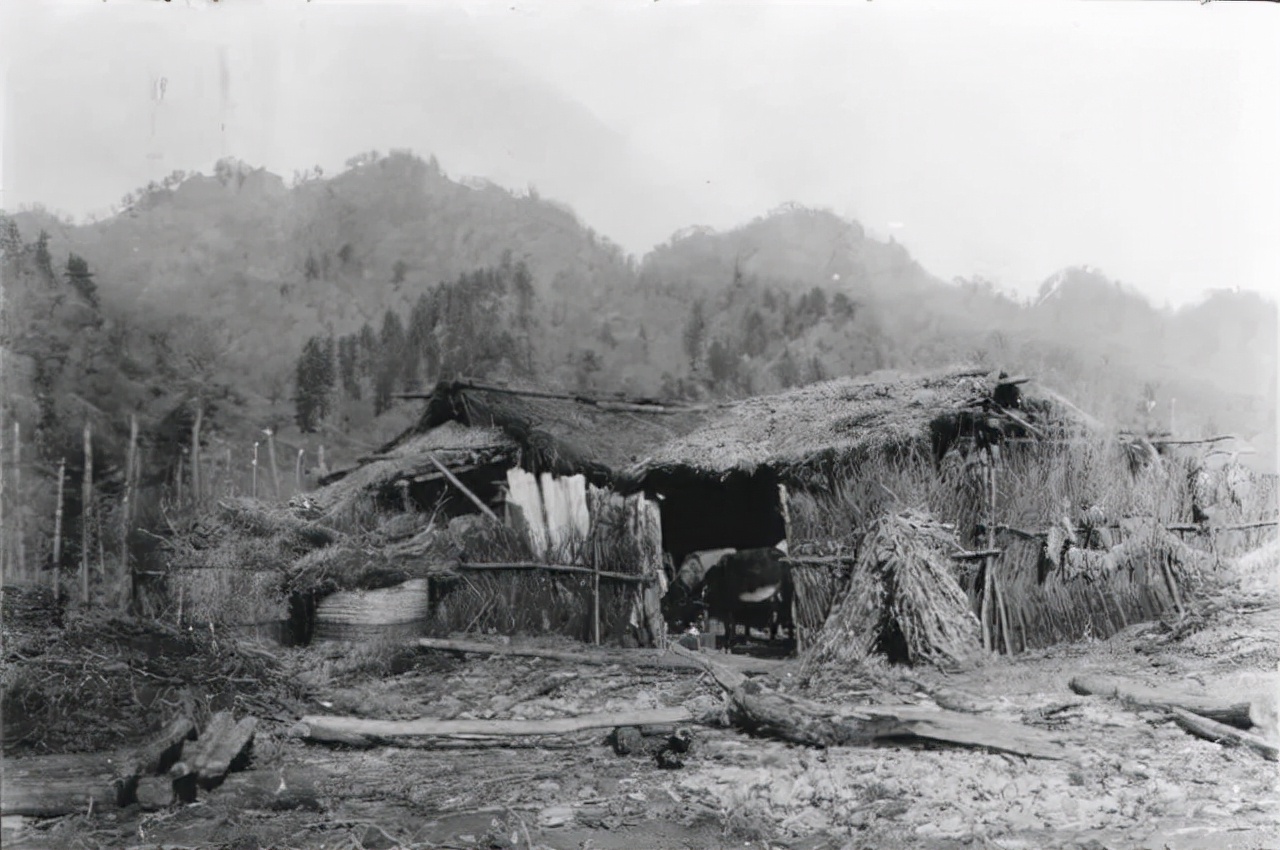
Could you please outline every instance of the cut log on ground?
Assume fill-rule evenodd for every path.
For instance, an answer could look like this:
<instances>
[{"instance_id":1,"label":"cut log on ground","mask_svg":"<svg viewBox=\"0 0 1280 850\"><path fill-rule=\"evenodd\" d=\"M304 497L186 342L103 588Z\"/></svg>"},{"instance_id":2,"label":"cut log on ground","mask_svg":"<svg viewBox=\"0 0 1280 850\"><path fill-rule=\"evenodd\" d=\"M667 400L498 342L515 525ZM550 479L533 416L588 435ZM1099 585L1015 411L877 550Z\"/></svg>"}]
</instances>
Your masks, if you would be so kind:
<instances>
[{"instance_id":1,"label":"cut log on ground","mask_svg":"<svg viewBox=\"0 0 1280 850\"><path fill-rule=\"evenodd\" d=\"M187 716L178 716L139 749L134 766L138 774L143 776L160 774L168 771L170 767L181 759L185 742L196 738L196 726Z\"/></svg>"},{"instance_id":2,"label":"cut log on ground","mask_svg":"<svg viewBox=\"0 0 1280 850\"><path fill-rule=\"evenodd\" d=\"M727 693L730 700L730 717L734 724L747 731L803 744L821 746L858 745L889 738L916 738L1049 759L1067 758L1071 754L1060 740L1046 732L1010 722L909 705L869 705L850 708L832 706L771 691L701 654L673 644L669 651L700 663Z\"/></svg>"},{"instance_id":3,"label":"cut log on ground","mask_svg":"<svg viewBox=\"0 0 1280 850\"><path fill-rule=\"evenodd\" d=\"M319 784L327 777L323 774L303 767L279 767L270 769L259 769L232 774L209 797L236 810L254 809L276 811L299 810L320 811L324 809Z\"/></svg>"},{"instance_id":4,"label":"cut log on ground","mask_svg":"<svg viewBox=\"0 0 1280 850\"><path fill-rule=\"evenodd\" d=\"M173 780L170 776L144 776L138 779L136 791L136 802L143 811L154 811L167 808L177 800Z\"/></svg>"},{"instance_id":5,"label":"cut log on ground","mask_svg":"<svg viewBox=\"0 0 1280 850\"><path fill-rule=\"evenodd\" d=\"M1177 724L1193 735L1227 746L1243 746L1253 750L1269 760L1275 761L1280 760L1280 747L1257 736L1228 725L1173 706L1170 710Z\"/></svg>"},{"instance_id":6,"label":"cut log on ground","mask_svg":"<svg viewBox=\"0 0 1280 850\"><path fill-rule=\"evenodd\" d=\"M601 648L581 651L557 650L499 644L476 641L421 638L416 641L419 648L468 653L542 658L580 664L605 665L612 664L669 669L684 669L702 672L704 668L696 661L670 655L660 650L638 649L614 650ZM727 655L719 660L724 667L746 674L776 671L783 661L733 655Z\"/></svg>"},{"instance_id":7,"label":"cut log on ground","mask_svg":"<svg viewBox=\"0 0 1280 850\"><path fill-rule=\"evenodd\" d=\"M683 706L627 712L532 720L440 720L429 718L405 721L377 720L340 716L306 716L294 727L293 734L312 740L329 741L333 735L348 737L352 735L383 739L406 737L484 738L542 735L568 734L591 729L692 722L695 718Z\"/></svg>"},{"instance_id":8,"label":"cut log on ground","mask_svg":"<svg viewBox=\"0 0 1280 850\"><path fill-rule=\"evenodd\" d=\"M217 787L229 771L245 768L257 723L256 717L248 716L236 722L229 711L215 714L195 745L191 747L186 759L173 767L179 797L186 803L194 799L196 784L207 790Z\"/></svg>"},{"instance_id":9,"label":"cut log on ground","mask_svg":"<svg viewBox=\"0 0 1280 850\"><path fill-rule=\"evenodd\" d=\"M123 776L119 755L99 753L4 759L3 781L0 785L0 815L56 816L106 808L111 809L131 804L135 798L137 778L125 769Z\"/></svg>"},{"instance_id":10,"label":"cut log on ground","mask_svg":"<svg viewBox=\"0 0 1280 850\"><path fill-rule=\"evenodd\" d=\"M1083 695L1097 695L1116 699L1139 708L1176 708L1240 728L1245 729L1252 727L1249 701L1235 702L1207 695L1190 693L1172 688L1155 687L1119 677L1102 675L1081 675L1071 679L1069 685L1074 692Z\"/></svg>"}]
</instances>

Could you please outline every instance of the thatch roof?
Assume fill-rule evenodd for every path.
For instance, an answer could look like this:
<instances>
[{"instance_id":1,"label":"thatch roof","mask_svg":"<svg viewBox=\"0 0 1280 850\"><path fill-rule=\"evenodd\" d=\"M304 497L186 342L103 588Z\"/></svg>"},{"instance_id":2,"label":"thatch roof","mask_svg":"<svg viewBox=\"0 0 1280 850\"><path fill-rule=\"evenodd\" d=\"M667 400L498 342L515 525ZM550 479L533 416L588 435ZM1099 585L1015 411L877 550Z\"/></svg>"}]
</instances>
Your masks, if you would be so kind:
<instances>
[{"instance_id":1,"label":"thatch roof","mask_svg":"<svg viewBox=\"0 0 1280 850\"><path fill-rule=\"evenodd\" d=\"M372 456L362 459L359 466L334 473L321 481L324 489L318 496L321 502L327 503L339 500L351 492L384 488L399 480L434 472L435 468L430 459L433 455L447 465L487 462L499 457L514 455L519 449L518 444L498 428L469 428L454 421L424 432L410 431Z\"/></svg>"},{"instance_id":2,"label":"thatch roof","mask_svg":"<svg viewBox=\"0 0 1280 850\"><path fill-rule=\"evenodd\" d=\"M632 480L644 480L653 475L688 473L725 477L734 472L751 473L762 467L781 472L801 465L810 467L862 457L877 449L929 447L934 423L944 416L1002 416L991 410L990 398L1001 378L971 369L909 377L893 373L877 373L866 377L837 379L769 396L744 400L725 407L703 427L667 444L629 472Z\"/></svg>"},{"instance_id":3,"label":"thatch roof","mask_svg":"<svg viewBox=\"0 0 1280 850\"><path fill-rule=\"evenodd\" d=\"M428 469L431 453L448 463L447 454L473 464L480 455L503 456L534 471L550 471L560 474L583 474L594 483L604 485L659 446L693 430L706 420L707 408L666 404L645 400L599 399L460 382L441 382L429 394L404 395L428 402L418 421L355 469L329 477L327 484L344 477L343 485L365 488L381 486L418 469Z\"/></svg>"}]
</instances>

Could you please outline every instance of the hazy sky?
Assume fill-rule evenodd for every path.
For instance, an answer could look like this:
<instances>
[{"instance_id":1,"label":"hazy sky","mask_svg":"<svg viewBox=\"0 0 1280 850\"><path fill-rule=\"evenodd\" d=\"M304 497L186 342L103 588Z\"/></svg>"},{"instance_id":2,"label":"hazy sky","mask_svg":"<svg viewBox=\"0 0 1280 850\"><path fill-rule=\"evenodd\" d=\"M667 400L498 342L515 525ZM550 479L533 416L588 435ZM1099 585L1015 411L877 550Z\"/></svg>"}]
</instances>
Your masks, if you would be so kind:
<instances>
[{"instance_id":1,"label":"hazy sky","mask_svg":"<svg viewBox=\"0 0 1280 850\"><path fill-rule=\"evenodd\" d=\"M569 203L586 223L639 255L689 224L730 228L791 200L859 219L875 236L893 235L938 276L983 275L1025 293L1065 264L1092 264L1163 302L1182 303L1217 285L1277 292L1280 265L1280 7L1272 3L1036 2L684 2L640 0L413 4L285 0L69 0L43 3L0 1L0 55L3 59L3 208L37 202L76 215L107 211L124 193L176 169L209 171L218 157L232 155L284 175L319 163L331 174L356 152L401 147L436 156L450 176L477 175Z\"/></svg>"}]
</instances>

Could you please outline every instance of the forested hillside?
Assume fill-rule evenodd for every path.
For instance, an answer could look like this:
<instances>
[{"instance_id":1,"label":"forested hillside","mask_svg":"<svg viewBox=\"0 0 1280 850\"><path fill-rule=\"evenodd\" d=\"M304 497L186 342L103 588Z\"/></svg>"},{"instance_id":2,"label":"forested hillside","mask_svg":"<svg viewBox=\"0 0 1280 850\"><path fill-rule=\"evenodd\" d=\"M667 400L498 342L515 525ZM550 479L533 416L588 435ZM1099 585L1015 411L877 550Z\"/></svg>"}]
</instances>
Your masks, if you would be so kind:
<instances>
[{"instance_id":1,"label":"forested hillside","mask_svg":"<svg viewBox=\"0 0 1280 850\"><path fill-rule=\"evenodd\" d=\"M27 328L28 346L100 346L102 354L67 354L66 363L93 360L57 398L77 397L119 428L123 410L145 406L156 421L185 397L225 398L233 390L247 399L214 416L226 428L295 423L304 431L351 432L371 441L403 419L390 395L460 374L592 392L623 392L692 398L750 395L833 376L887 369L914 370L966 362L1033 375L1103 419L1125 426L1185 433L1236 432L1269 452L1275 437L1276 305L1255 294L1232 292L1229 282L1201 303L1174 311L1156 308L1137 292L1084 265L1055 273L1029 301L1011 298L980 278L942 282L916 263L903 245L871 239L860 226L825 211L785 207L727 233L689 228L637 260L594 232L560 204L477 181L453 181L434 163L406 153L355 156L342 174L298 173L291 181L227 160L211 176L178 174L126 197L117 216L77 226L36 210L13 216L22 298L8 297L7 312L50 316ZM18 418L79 421L79 411L39 412L41 357L30 354L14 375ZM58 314L33 303L45 278L64 290ZM76 281L93 281L92 301Z\"/></svg>"}]
</instances>

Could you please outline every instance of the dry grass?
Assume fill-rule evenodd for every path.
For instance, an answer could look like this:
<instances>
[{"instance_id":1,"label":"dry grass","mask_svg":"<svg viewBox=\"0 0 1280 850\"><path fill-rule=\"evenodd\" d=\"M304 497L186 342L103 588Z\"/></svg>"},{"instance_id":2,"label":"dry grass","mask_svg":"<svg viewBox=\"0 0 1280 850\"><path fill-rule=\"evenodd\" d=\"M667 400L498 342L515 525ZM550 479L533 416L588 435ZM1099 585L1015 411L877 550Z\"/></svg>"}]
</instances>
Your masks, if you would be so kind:
<instances>
[{"instance_id":1,"label":"dry grass","mask_svg":"<svg viewBox=\"0 0 1280 850\"><path fill-rule=\"evenodd\" d=\"M845 667L859 664L873 653L887 654L907 663L955 667L970 662L980 647L978 623L971 610L968 599L954 577L949 553L955 549L954 531L921 514L909 512L887 516L874 525L861 546L846 589L802 661L802 678L808 678L828 666Z\"/></svg>"}]
</instances>

